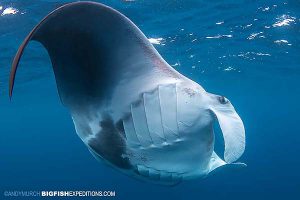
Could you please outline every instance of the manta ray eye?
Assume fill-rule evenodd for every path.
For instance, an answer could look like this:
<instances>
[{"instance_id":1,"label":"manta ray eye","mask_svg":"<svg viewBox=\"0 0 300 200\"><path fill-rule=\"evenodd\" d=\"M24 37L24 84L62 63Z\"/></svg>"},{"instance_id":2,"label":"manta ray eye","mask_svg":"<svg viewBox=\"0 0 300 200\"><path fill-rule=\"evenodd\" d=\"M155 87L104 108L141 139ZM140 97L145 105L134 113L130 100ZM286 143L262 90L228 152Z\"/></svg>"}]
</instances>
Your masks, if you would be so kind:
<instances>
[{"instance_id":1,"label":"manta ray eye","mask_svg":"<svg viewBox=\"0 0 300 200\"><path fill-rule=\"evenodd\" d=\"M224 96L219 96L219 101L221 104L225 104L229 102L228 101Z\"/></svg>"}]
</instances>

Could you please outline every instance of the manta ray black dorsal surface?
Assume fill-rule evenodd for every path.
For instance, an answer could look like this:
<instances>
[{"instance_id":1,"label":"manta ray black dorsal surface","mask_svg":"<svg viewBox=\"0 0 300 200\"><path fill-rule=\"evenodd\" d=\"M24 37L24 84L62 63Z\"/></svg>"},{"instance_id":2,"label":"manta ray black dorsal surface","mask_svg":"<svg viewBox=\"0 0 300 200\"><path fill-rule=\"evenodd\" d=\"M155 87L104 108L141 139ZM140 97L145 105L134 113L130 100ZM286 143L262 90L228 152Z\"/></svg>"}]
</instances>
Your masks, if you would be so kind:
<instances>
[{"instance_id":1,"label":"manta ray black dorsal surface","mask_svg":"<svg viewBox=\"0 0 300 200\"><path fill-rule=\"evenodd\" d=\"M206 176L216 169L226 165L245 166L241 163L234 163L243 154L245 147L245 132L243 122L228 99L224 97L206 92L199 84L189 79L172 68L159 54L141 31L126 17L117 11L100 3L88 2L75 2L63 6L55 10L44 18L29 34L20 47L13 61L10 79L9 95L12 96L14 82L19 61L26 46L31 39L40 42L47 50L51 60L60 97L63 103L70 111L76 132L95 158L104 162L128 175L144 180L160 184L173 185L185 180ZM223 134L225 145L224 158L220 157L214 150L215 141L213 123L218 122Z\"/></svg>"},{"instance_id":2,"label":"manta ray black dorsal surface","mask_svg":"<svg viewBox=\"0 0 300 200\"><path fill-rule=\"evenodd\" d=\"M12 95L15 77L19 61L26 46L31 39L40 42L48 51L53 67L61 100L65 105L76 104L82 104L81 100L97 101L97 97L103 99L103 95L108 97L113 85L126 77L132 77L136 74L144 73L154 67L161 68L161 70L171 70L140 30L125 16L113 9L102 4L93 2L75 2L63 6L55 10L45 17L31 32L26 38L20 47L14 59L11 72L9 93L11 98Z\"/></svg>"}]
</instances>

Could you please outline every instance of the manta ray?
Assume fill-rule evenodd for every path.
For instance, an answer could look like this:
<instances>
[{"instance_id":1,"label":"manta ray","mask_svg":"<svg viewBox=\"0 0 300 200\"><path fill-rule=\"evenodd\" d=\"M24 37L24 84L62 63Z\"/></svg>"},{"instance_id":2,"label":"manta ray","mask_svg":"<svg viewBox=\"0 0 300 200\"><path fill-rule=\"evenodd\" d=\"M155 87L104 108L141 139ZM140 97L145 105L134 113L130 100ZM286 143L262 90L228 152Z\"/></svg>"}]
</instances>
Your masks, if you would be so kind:
<instances>
[{"instance_id":1,"label":"manta ray","mask_svg":"<svg viewBox=\"0 0 300 200\"><path fill-rule=\"evenodd\" d=\"M186 180L205 177L220 166L246 166L242 163L235 163L243 153L245 148L245 132L243 122L228 99L222 96L209 93L197 83L181 74L169 65L161 56L137 26L125 16L112 8L96 2L75 2L61 6L49 14L35 26L22 43L17 52L12 64L9 87L9 95L12 99L14 82L19 62L25 48L31 40L41 43L48 53L52 63L58 91L62 104L68 108L74 123L76 132L95 158L130 176L143 180L164 185L174 185ZM214 150L215 137L213 124L216 120L219 124L224 138L225 149L223 159Z\"/></svg>"}]
</instances>

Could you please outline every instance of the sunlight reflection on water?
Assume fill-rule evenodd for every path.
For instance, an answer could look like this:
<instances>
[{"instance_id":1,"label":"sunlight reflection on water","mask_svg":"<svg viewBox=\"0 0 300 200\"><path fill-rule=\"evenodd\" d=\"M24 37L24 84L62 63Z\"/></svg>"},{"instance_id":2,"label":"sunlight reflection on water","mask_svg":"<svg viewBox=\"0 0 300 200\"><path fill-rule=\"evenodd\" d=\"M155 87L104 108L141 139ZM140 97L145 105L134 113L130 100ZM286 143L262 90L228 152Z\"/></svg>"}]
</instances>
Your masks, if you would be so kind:
<instances>
[{"instance_id":1,"label":"sunlight reflection on water","mask_svg":"<svg viewBox=\"0 0 300 200\"><path fill-rule=\"evenodd\" d=\"M18 9L11 7L7 7L9 8L5 8L1 14L1 16L8 15L13 15L18 13L20 11ZM0 9L1 8L0 10L4 9L3 8L1 5Z\"/></svg>"}]
</instances>

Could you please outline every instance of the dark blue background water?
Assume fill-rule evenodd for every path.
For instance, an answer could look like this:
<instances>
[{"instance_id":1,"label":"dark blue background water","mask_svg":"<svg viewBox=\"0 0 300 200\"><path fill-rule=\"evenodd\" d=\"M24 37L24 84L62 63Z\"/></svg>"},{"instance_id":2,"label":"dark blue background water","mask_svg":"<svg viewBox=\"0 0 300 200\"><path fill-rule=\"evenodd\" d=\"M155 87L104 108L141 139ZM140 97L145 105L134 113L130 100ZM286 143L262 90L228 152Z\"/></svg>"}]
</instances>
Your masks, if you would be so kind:
<instances>
[{"instance_id":1,"label":"dark blue background water","mask_svg":"<svg viewBox=\"0 0 300 200\"><path fill-rule=\"evenodd\" d=\"M243 120L246 128L247 143L246 150L240 161L247 163L248 167L241 170L224 170L206 179L186 182L175 187L164 187L134 180L96 161L90 154L75 132L68 110L61 105L56 89L55 82L49 59L45 50L38 43L33 43L27 48L18 73L13 101L9 102L7 93L9 68L13 57L20 43L37 22L50 11L68 1L35 0L17 1L0 1L0 86L0 192L7 190L115 190L118 199L290 199L297 199L300 195L300 130L299 126L300 72L300 1L294 1L196 1L186 0L178 1L165 0L155 1L100 1L117 9L134 21L154 44L164 58L180 72L200 83L206 90L212 93L225 95L230 99Z\"/></svg>"}]
</instances>

